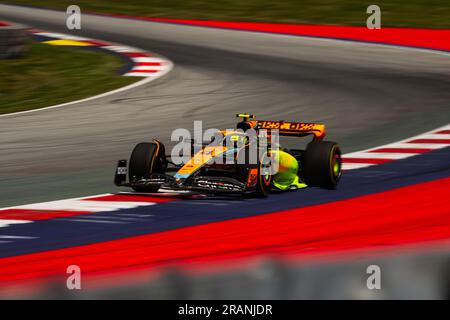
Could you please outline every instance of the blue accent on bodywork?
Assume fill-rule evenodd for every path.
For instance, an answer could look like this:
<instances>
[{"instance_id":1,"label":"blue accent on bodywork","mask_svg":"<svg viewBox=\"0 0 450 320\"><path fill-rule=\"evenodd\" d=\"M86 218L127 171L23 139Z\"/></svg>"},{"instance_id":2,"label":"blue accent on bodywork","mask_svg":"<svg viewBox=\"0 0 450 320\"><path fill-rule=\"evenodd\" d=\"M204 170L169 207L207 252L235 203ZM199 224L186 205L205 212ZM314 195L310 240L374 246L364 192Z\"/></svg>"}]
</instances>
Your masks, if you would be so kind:
<instances>
[{"instance_id":1,"label":"blue accent on bodywork","mask_svg":"<svg viewBox=\"0 0 450 320\"><path fill-rule=\"evenodd\" d=\"M189 174L183 174L177 173L173 176L178 179L178 178L182 179L183 178L187 178L191 175Z\"/></svg>"}]
</instances>

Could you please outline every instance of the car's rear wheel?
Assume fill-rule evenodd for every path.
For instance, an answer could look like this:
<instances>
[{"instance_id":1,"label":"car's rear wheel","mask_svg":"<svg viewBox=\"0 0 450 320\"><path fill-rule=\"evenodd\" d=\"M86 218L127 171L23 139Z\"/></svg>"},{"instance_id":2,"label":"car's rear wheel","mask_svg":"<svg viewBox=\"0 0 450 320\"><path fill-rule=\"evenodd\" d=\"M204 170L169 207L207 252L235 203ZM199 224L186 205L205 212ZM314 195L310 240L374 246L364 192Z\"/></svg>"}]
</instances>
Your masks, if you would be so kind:
<instances>
[{"instance_id":1,"label":"car's rear wheel","mask_svg":"<svg viewBox=\"0 0 450 320\"><path fill-rule=\"evenodd\" d=\"M335 189L339 183L342 173L342 162L341 151L337 143L328 141L314 141L309 143L303 156L302 165L301 167L302 175L307 185L329 189Z\"/></svg>"},{"instance_id":2,"label":"car's rear wheel","mask_svg":"<svg viewBox=\"0 0 450 320\"><path fill-rule=\"evenodd\" d=\"M129 163L129 181L132 183L141 179L149 178L151 174L156 173L164 174L166 167L165 150L164 145L155 139L153 142L147 143L140 143L136 145L132 152ZM134 186L132 189L138 192L157 192L160 186Z\"/></svg>"}]
</instances>

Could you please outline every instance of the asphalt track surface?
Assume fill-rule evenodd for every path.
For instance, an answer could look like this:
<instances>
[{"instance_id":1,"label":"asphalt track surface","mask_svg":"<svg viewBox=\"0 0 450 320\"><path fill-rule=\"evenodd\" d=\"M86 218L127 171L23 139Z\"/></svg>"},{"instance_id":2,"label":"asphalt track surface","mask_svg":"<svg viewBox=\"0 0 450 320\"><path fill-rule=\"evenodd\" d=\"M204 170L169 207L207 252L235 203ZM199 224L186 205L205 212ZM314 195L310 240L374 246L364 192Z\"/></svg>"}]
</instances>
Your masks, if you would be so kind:
<instances>
[{"instance_id":1,"label":"asphalt track surface","mask_svg":"<svg viewBox=\"0 0 450 320\"><path fill-rule=\"evenodd\" d=\"M175 68L168 75L135 90L101 99L64 108L0 118L0 206L6 206L114 191L111 180L117 158L127 158L135 143L156 137L167 143L174 128L191 128L194 120L202 120L205 128L232 128L236 120L233 115L238 112L252 112L260 118L325 122L328 130L328 139L338 141L346 153L402 139L450 123L450 61L448 54L361 43L246 32L241 32L83 15L82 30L75 34L131 45L161 54L175 63ZM67 32L64 13L0 5L0 19L17 21L35 27L58 32ZM295 145L296 141L290 141L287 145Z\"/></svg>"}]
</instances>

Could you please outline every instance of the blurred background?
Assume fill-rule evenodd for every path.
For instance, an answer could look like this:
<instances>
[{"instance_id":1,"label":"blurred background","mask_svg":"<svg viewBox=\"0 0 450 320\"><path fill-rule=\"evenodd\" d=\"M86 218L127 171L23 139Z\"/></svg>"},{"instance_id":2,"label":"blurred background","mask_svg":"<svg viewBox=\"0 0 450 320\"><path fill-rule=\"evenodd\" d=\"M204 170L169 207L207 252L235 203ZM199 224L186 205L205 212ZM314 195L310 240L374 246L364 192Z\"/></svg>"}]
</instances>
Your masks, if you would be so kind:
<instances>
[{"instance_id":1,"label":"blurred background","mask_svg":"<svg viewBox=\"0 0 450 320\"><path fill-rule=\"evenodd\" d=\"M275 22L309 24L324 24L366 26L366 16L362 15L366 10L368 6L373 4L381 7L383 11L383 27L406 27L449 28L450 6L448 1L442 0L425 1L421 0L413 0L406 2L399 0L384 1L344 0L339 1L335 0L285 0L281 1L265 0L221 0L217 1L199 0L182 1L178 0L170 0L94 1L81 0L76 2L64 0L60 1L42 0L33 1L25 0L17 0L13 1L1 1L5 3L29 5L43 7L65 9L70 5L75 4L87 11L94 12L101 12L152 17L233 21Z\"/></svg>"}]
</instances>

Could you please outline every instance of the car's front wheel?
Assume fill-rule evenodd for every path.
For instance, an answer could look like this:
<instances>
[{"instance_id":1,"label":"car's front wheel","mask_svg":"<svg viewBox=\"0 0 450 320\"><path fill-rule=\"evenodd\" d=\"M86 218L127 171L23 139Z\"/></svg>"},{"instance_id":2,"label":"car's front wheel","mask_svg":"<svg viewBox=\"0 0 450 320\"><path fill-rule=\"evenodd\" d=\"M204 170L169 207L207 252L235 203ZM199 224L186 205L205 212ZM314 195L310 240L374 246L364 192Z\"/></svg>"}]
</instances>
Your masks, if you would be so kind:
<instances>
[{"instance_id":1,"label":"car's front wheel","mask_svg":"<svg viewBox=\"0 0 450 320\"><path fill-rule=\"evenodd\" d=\"M131 154L129 165L129 181L132 183L141 179L149 178L152 173L157 173L164 174L166 167L165 152L164 145L155 139L153 142L147 143L140 143L136 145ZM133 189L138 192L157 192L160 186L134 186Z\"/></svg>"}]
</instances>

